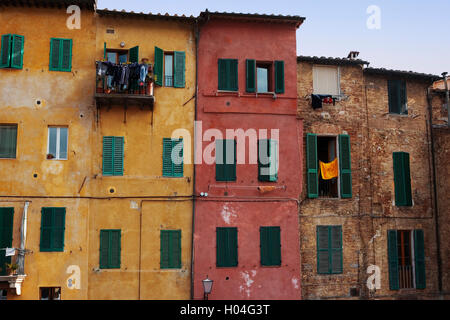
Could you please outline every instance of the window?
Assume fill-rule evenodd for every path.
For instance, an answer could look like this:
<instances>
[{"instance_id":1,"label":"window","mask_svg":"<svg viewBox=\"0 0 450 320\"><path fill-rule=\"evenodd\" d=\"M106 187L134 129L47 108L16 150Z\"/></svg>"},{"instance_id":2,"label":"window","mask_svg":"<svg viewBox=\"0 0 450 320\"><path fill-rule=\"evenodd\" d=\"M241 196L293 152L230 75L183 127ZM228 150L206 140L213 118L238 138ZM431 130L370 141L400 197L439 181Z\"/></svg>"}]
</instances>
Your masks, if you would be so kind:
<instances>
[{"instance_id":1,"label":"window","mask_svg":"<svg viewBox=\"0 0 450 320\"><path fill-rule=\"evenodd\" d=\"M284 81L284 61L266 62L261 62L251 59L246 59L246 92L253 93L256 91L258 93L284 93L285 88ZM220 62L219 64L219 70L220 68Z\"/></svg>"},{"instance_id":2,"label":"window","mask_svg":"<svg viewBox=\"0 0 450 320\"><path fill-rule=\"evenodd\" d=\"M185 52L179 51L165 51L155 46L155 64L154 69L155 83L160 86L180 88L185 88Z\"/></svg>"},{"instance_id":3,"label":"window","mask_svg":"<svg viewBox=\"0 0 450 320\"><path fill-rule=\"evenodd\" d=\"M218 90L229 91L238 91L238 59L218 59Z\"/></svg>"},{"instance_id":4,"label":"window","mask_svg":"<svg viewBox=\"0 0 450 320\"><path fill-rule=\"evenodd\" d=\"M107 136L103 138L103 176L123 176L123 168L124 146L124 137L117 137Z\"/></svg>"},{"instance_id":5,"label":"window","mask_svg":"<svg viewBox=\"0 0 450 320\"><path fill-rule=\"evenodd\" d=\"M271 70L271 65L262 64L258 63L257 66L257 92L260 93L265 93L269 92L271 82L270 80Z\"/></svg>"},{"instance_id":6,"label":"window","mask_svg":"<svg viewBox=\"0 0 450 320\"><path fill-rule=\"evenodd\" d=\"M121 230L100 230L100 269L120 269L121 259Z\"/></svg>"},{"instance_id":7,"label":"window","mask_svg":"<svg viewBox=\"0 0 450 320\"><path fill-rule=\"evenodd\" d=\"M419 229L417 230L388 230L388 251L389 277L390 289L395 290L407 288L425 289L426 285L426 280L424 246L424 235L423 230Z\"/></svg>"},{"instance_id":8,"label":"window","mask_svg":"<svg viewBox=\"0 0 450 320\"><path fill-rule=\"evenodd\" d=\"M389 109L389 113L394 114L408 114L407 105L406 85L406 81L400 80L388 80L388 93Z\"/></svg>"},{"instance_id":9,"label":"window","mask_svg":"<svg viewBox=\"0 0 450 320\"><path fill-rule=\"evenodd\" d=\"M51 38L50 47L50 62L49 71L61 71L70 72L72 67L72 39L65 39Z\"/></svg>"},{"instance_id":10,"label":"window","mask_svg":"<svg viewBox=\"0 0 450 320\"><path fill-rule=\"evenodd\" d=\"M281 266L281 246L280 231L280 227L260 227L260 239L261 261L261 266Z\"/></svg>"},{"instance_id":11,"label":"window","mask_svg":"<svg viewBox=\"0 0 450 320\"><path fill-rule=\"evenodd\" d=\"M0 207L0 249L5 248L11 248L12 246L14 208L10 207ZM6 264L11 262L11 256L6 257L6 250L0 250L0 275L7 275L7 271Z\"/></svg>"},{"instance_id":12,"label":"window","mask_svg":"<svg viewBox=\"0 0 450 320\"><path fill-rule=\"evenodd\" d=\"M313 65L313 90L314 94L329 95L339 95L340 93L339 75L339 71L338 67L334 66L323 66Z\"/></svg>"},{"instance_id":13,"label":"window","mask_svg":"<svg viewBox=\"0 0 450 320\"><path fill-rule=\"evenodd\" d=\"M233 227L217 227L216 230L216 261L217 267L236 267L238 264L238 241L237 228Z\"/></svg>"},{"instance_id":14,"label":"window","mask_svg":"<svg viewBox=\"0 0 450 320\"><path fill-rule=\"evenodd\" d=\"M261 181L276 182L278 178L278 141L274 140L266 139L262 139L258 141L258 180Z\"/></svg>"},{"instance_id":15,"label":"window","mask_svg":"<svg viewBox=\"0 0 450 320\"><path fill-rule=\"evenodd\" d=\"M127 63L128 59L128 50L116 50L108 49L106 52L107 61L111 62L115 64L123 64Z\"/></svg>"},{"instance_id":16,"label":"window","mask_svg":"<svg viewBox=\"0 0 450 320\"><path fill-rule=\"evenodd\" d=\"M341 198L352 198L351 154L350 156L350 139L348 135L339 135L338 137L324 136L319 137L315 134L307 133L307 175L308 197L313 198L321 197L328 198L335 198L339 197L339 191ZM326 173L321 171L326 169Z\"/></svg>"},{"instance_id":17,"label":"window","mask_svg":"<svg viewBox=\"0 0 450 320\"><path fill-rule=\"evenodd\" d=\"M163 177L183 177L183 139L177 139L163 138Z\"/></svg>"},{"instance_id":18,"label":"window","mask_svg":"<svg viewBox=\"0 0 450 320\"><path fill-rule=\"evenodd\" d=\"M411 184L410 171L409 154L404 152L394 152L393 155L394 182L395 190L395 200L396 206L412 206L412 197Z\"/></svg>"},{"instance_id":19,"label":"window","mask_svg":"<svg viewBox=\"0 0 450 320\"><path fill-rule=\"evenodd\" d=\"M48 207L46 208L42 208L41 213L41 228L40 251L43 252L60 252L64 251L64 242L65 224L65 220L66 208L54 208Z\"/></svg>"},{"instance_id":20,"label":"window","mask_svg":"<svg viewBox=\"0 0 450 320\"><path fill-rule=\"evenodd\" d=\"M236 181L236 140L216 140L216 181Z\"/></svg>"},{"instance_id":21,"label":"window","mask_svg":"<svg viewBox=\"0 0 450 320\"><path fill-rule=\"evenodd\" d=\"M317 272L320 274L338 274L343 272L342 241L342 226L316 226L317 236Z\"/></svg>"},{"instance_id":22,"label":"window","mask_svg":"<svg viewBox=\"0 0 450 320\"><path fill-rule=\"evenodd\" d=\"M22 69L23 65L24 43L24 37L20 35L10 34L2 35L1 41L0 58L0 68L7 68Z\"/></svg>"},{"instance_id":23,"label":"window","mask_svg":"<svg viewBox=\"0 0 450 320\"><path fill-rule=\"evenodd\" d=\"M12 125L8 124L2 124L0 127L0 158L16 158L17 131L17 125L15 124Z\"/></svg>"},{"instance_id":24,"label":"window","mask_svg":"<svg viewBox=\"0 0 450 320\"><path fill-rule=\"evenodd\" d=\"M161 230L160 237L161 245L160 252L161 250L160 259L160 265L161 269L176 269L181 268L181 230Z\"/></svg>"},{"instance_id":25,"label":"window","mask_svg":"<svg viewBox=\"0 0 450 320\"><path fill-rule=\"evenodd\" d=\"M68 127L48 127L48 140L47 159L63 160L67 160L68 136Z\"/></svg>"},{"instance_id":26,"label":"window","mask_svg":"<svg viewBox=\"0 0 450 320\"><path fill-rule=\"evenodd\" d=\"M40 287L40 300L61 300L61 288L59 287Z\"/></svg>"}]
</instances>

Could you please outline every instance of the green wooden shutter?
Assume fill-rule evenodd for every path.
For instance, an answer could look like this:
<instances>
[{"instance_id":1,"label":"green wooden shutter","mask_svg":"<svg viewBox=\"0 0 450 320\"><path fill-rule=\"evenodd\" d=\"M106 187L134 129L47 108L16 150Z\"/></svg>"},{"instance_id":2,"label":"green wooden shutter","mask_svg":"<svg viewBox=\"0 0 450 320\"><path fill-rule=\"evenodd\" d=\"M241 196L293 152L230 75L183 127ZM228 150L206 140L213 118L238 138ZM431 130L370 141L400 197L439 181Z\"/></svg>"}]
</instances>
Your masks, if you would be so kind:
<instances>
[{"instance_id":1,"label":"green wooden shutter","mask_svg":"<svg viewBox=\"0 0 450 320\"><path fill-rule=\"evenodd\" d=\"M8 248L12 247L13 232L13 228L14 208L10 207L2 207L0 210L0 248ZM6 250L0 250L0 275L6 275L7 273L6 263L11 263L11 257L6 257Z\"/></svg>"},{"instance_id":2,"label":"green wooden shutter","mask_svg":"<svg viewBox=\"0 0 450 320\"><path fill-rule=\"evenodd\" d=\"M236 160L237 156L236 154L237 150L236 149L236 140L232 140L228 139L225 144L228 151L224 153L227 155L224 159L225 165L225 173L227 181L236 181ZM231 159L232 163L228 163L227 158L228 155L230 150L234 150L234 157Z\"/></svg>"},{"instance_id":3,"label":"green wooden shutter","mask_svg":"<svg viewBox=\"0 0 450 320\"><path fill-rule=\"evenodd\" d=\"M104 42L104 46L103 59L106 60L107 58L107 44L108 43Z\"/></svg>"},{"instance_id":4,"label":"green wooden shutter","mask_svg":"<svg viewBox=\"0 0 450 320\"><path fill-rule=\"evenodd\" d=\"M234 267L238 265L238 261L237 228L233 227L217 227L216 230L216 251L217 267Z\"/></svg>"},{"instance_id":5,"label":"green wooden shutter","mask_svg":"<svg viewBox=\"0 0 450 320\"><path fill-rule=\"evenodd\" d=\"M280 227L260 227L260 236L261 266L281 266L281 246L280 231Z\"/></svg>"},{"instance_id":6,"label":"green wooden shutter","mask_svg":"<svg viewBox=\"0 0 450 320\"><path fill-rule=\"evenodd\" d=\"M178 155L183 159L184 154L183 153L183 139L174 139L170 142L172 142L172 151L175 150L179 152ZM179 164L175 164L172 160L172 176L175 177L183 177L183 166L184 160Z\"/></svg>"},{"instance_id":7,"label":"green wooden shutter","mask_svg":"<svg viewBox=\"0 0 450 320\"><path fill-rule=\"evenodd\" d=\"M259 139L258 142L258 180L263 181L276 182L278 178L277 156L278 152L277 153L278 144L276 140L268 139ZM260 154L259 150L262 149L268 150L265 152L269 159L269 163L265 164L261 163ZM275 165L275 172L271 174L265 175L262 174L262 169L265 168L270 169L271 165ZM271 164L273 160L274 164Z\"/></svg>"},{"instance_id":8,"label":"green wooden shutter","mask_svg":"<svg viewBox=\"0 0 450 320\"><path fill-rule=\"evenodd\" d=\"M59 71L60 65L60 51L61 43L60 39L58 39L52 38L50 44L50 61L49 70L54 71Z\"/></svg>"},{"instance_id":9,"label":"green wooden shutter","mask_svg":"<svg viewBox=\"0 0 450 320\"><path fill-rule=\"evenodd\" d=\"M120 268L121 260L121 230L111 230L109 233L109 268Z\"/></svg>"},{"instance_id":10,"label":"green wooden shutter","mask_svg":"<svg viewBox=\"0 0 450 320\"><path fill-rule=\"evenodd\" d=\"M61 39L60 42L60 50L61 50L59 59L61 64L59 70L62 71L70 72L72 67L72 40L70 39Z\"/></svg>"},{"instance_id":11,"label":"green wooden shutter","mask_svg":"<svg viewBox=\"0 0 450 320\"><path fill-rule=\"evenodd\" d=\"M331 264L330 263L330 255L331 253L329 249L329 226L316 226L316 233L317 241L316 239L317 251L317 274L326 274L330 273Z\"/></svg>"},{"instance_id":12,"label":"green wooden shutter","mask_svg":"<svg viewBox=\"0 0 450 320\"><path fill-rule=\"evenodd\" d=\"M161 230L160 235L161 246L160 249L160 265L161 269L176 269L181 268L181 230Z\"/></svg>"},{"instance_id":13,"label":"green wooden shutter","mask_svg":"<svg viewBox=\"0 0 450 320\"><path fill-rule=\"evenodd\" d=\"M343 259L342 254L343 256L342 239L342 226L329 226L330 238L330 242L329 240L330 248L330 259L331 257L330 266L330 273L334 274L338 274L343 272Z\"/></svg>"},{"instance_id":14,"label":"green wooden shutter","mask_svg":"<svg viewBox=\"0 0 450 320\"><path fill-rule=\"evenodd\" d=\"M179 152L179 156L183 159L184 154L183 153L183 139L179 139L163 138L163 177L183 177L183 171L184 159L180 164L176 164L172 159L172 154L174 149Z\"/></svg>"},{"instance_id":15,"label":"green wooden shutter","mask_svg":"<svg viewBox=\"0 0 450 320\"><path fill-rule=\"evenodd\" d=\"M155 56L154 71L154 75L155 79L154 80L156 85L163 86L163 64L164 54L163 50L155 46Z\"/></svg>"},{"instance_id":16,"label":"green wooden shutter","mask_svg":"<svg viewBox=\"0 0 450 320\"><path fill-rule=\"evenodd\" d=\"M16 158L17 133L17 125L0 125L0 158Z\"/></svg>"},{"instance_id":17,"label":"green wooden shutter","mask_svg":"<svg viewBox=\"0 0 450 320\"><path fill-rule=\"evenodd\" d=\"M414 249L415 271L415 279L416 289L426 289L426 273L425 264L424 241L424 233L422 229L414 230Z\"/></svg>"},{"instance_id":18,"label":"green wooden shutter","mask_svg":"<svg viewBox=\"0 0 450 320\"><path fill-rule=\"evenodd\" d=\"M411 182L410 173L409 158L409 154L404 152L394 152L393 155L394 182L395 190L395 200L396 206L412 206L412 199Z\"/></svg>"},{"instance_id":19,"label":"green wooden shutter","mask_svg":"<svg viewBox=\"0 0 450 320\"><path fill-rule=\"evenodd\" d=\"M174 51L174 87L179 88L184 88L185 86L185 52Z\"/></svg>"},{"instance_id":20,"label":"green wooden shutter","mask_svg":"<svg viewBox=\"0 0 450 320\"><path fill-rule=\"evenodd\" d=\"M234 91L238 91L238 59L218 59L218 90Z\"/></svg>"},{"instance_id":21,"label":"green wooden shutter","mask_svg":"<svg viewBox=\"0 0 450 320\"><path fill-rule=\"evenodd\" d=\"M285 91L285 86L284 65L284 61L275 61L275 93L284 93Z\"/></svg>"},{"instance_id":22,"label":"green wooden shutter","mask_svg":"<svg viewBox=\"0 0 450 320\"><path fill-rule=\"evenodd\" d=\"M64 242L65 226L65 222L66 208L52 208L52 217L53 221L52 224L53 226L52 231L52 235L51 239L52 243L51 247L52 251L64 251Z\"/></svg>"},{"instance_id":23,"label":"green wooden shutter","mask_svg":"<svg viewBox=\"0 0 450 320\"><path fill-rule=\"evenodd\" d=\"M225 160L224 160L226 155L225 140L216 140L216 148L215 152L216 158L216 181L226 181L225 168Z\"/></svg>"},{"instance_id":24,"label":"green wooden shutter","mask_svg":"<svg viewBox=\"0 0 450 320\"><path fill-rule=\"evenodd\" d=\"M109 136L107 137L103 137L103 175L107 176L113 175L113 161L114 141L114 137Z\"/></svg>"},{"instance_id":25,"label":"green wooden shutter","mask_svg":"<svg viewBox=\"0 0 450 320\"><path fill-rule=\"evenodd\" d=\"M340 174L340 178L341 198L352 198L352 185L351 162L350 139L349 135L339 135L339 160Z\"/></svg>"},{"instance_id":26,"label":"green wooden shutter","mask_svg":"<svg viewBox=\"0 0 450 320\"><path fill-rule=\"evenodd\" d=\"M401 88L401 81L399 80L388 80L388 95L389 109L389 113L400 114L401 112L401 92L400 94Z\"/></svg>"},{"instance_id":27,"label":"green wooden shutter","mask_svg":"<svg viewBox=\"0 0 450 320\"><path fill-rule=\"evenodd\" d=\"M169 268L170 262L170 257L169 259L170 253L170 233L166 230L161 230L160 235L160 268L163 269Z\"/></svg>"},{"instance_id":28,"label":"green wooden shutter","mask_svg":"<svg viewBox=\"0 0 450 320\"><path fill-rule=\"evenodd\" d=\"M41 232L40 247L40 251L51 251L52 243L53 218L53 208L42 208L41 211Z\"/></svg>"},{"instance_id":29,"label":"green wooden shutter","mask_svg":"<svg viewBox=\"0 0 450 320\"><path fill-rule=\"evenodd\" d=\"M124 148L124 137L114 137L114 149L113 153L114 157L113 162L113 175L118 176L122 176L123 174L123 168Z\"/></svg>"},{"instance_id":30,"label":"green wooden shutter","mask_svg":"<svg viewBox=\"0 0 450 320\"><path fill-rule=\"evenodd\" d=\"M227 85L227 60L225 59L219 59L218 62L218 90L228 90Z\"/></svg>"},{"instance_id":31,"label":"green wooden shutter","mask_svg":"<svg viewBox=\"0 0 450 320\"><path fill-rule=\"evenodd\" d=\"M252 59L247 59L246 62L246 91L250 93L254 93L256 90L256 83L255 79L256 69L256 61Z\"/></svg>"},{"instance_id":32,"label":"green wooden shutter","mask_svg":"<svg viewBox=\"0 0 450 320\"><path fill-rule=\"evenodd\" d=\"M399 275L398 258L397 235L397 230L388 230L388 256L389 274L389 278L390 290L399 290Z\"/></svg>"},{"instance_id":33,"label":"green wooden shutter","mask_svg":"<svg viewBox=\"0 0 450 320\"><path fill-rule=\"evenodd\" d=\"M306 141L307 143L307 176L308 198L318 198L318 167L317 144L317 135L315 134L308 133Z\"/></svg>"},{"instance_id":34,"label":"green wooden shutter","mask_svg":"<svg viewBox=\"0 0 450 320\"><path fill-rule=\"evenodd\" d=\"M236 141L230 139L228 140L216 140L216 181L236 181ZM234 147L234 159L228 159L232 162L227 164L227 155Z\"/></svg>"},{"instance_id":35,"label":"green wooden shutter","mask_svg":"<svg viewBox=\"0 0 450 320\"><path fill-rule=\"evenodd\" d=\"M134 63L138 63L139 61L139 46L135 46L135 47L129 49L129 62Z\"/></svg>"},{"instance_id":36,"label":"green wooden shutter","mask_svg":"<svg viewBox=\"0 0 450 320\"><path fill-rule=\"evenodd\" d=\"M401 114L408 114L407 105L407 94L406 85L406 81L402 80L400 83L400 108Z\"/></svg>"},{"instance_id":37,"label":"green wooden shutter","mask_svg":"<svg viewBox=\"0 0 450 320\"><path fill-rule=\"evenodd\" d=\"M262 174L262 170L269 167L270 165L270 155L269 140L267 139L259 139L258 142L258 180L261 181L269 181L269 179L268 175L264 175ZM266 164L262 163L261 155L260 152L264 154L269 157L269 163Z\"/></svg>"},{"instance_id":38,"label":"green wooden shutter","mask_svg":"<svg viewBox=\"0 0 450 320\"><path fill-rule=\"evenodd\" d=\"M108 256L109 258L109 231L107 230L101 230L100 233L100 254L99 252L100 259L99 263L101 269L105 269L109 267Z\"/></svg>"},{"instance_id":39,"label":"green wooden shutter","mask_svg":"<svg viewBox=\"0 0 450 320\"><path fill-rule=\"evenodd\" d=\"M12 35L11 59L11 68L20 69L22 69L23 65L24 44L24 37L20 35Z\"/></svg>"},{"instance_id":40,"label":"green wooden shutter","mask_svg":"<svg viewBox=\"0 0 450 320\"><path fill-rule=\"evenodd\" d=\"M229 67L229 87L231 91L238 91L238 60L236 59L231 59L228 61Z\"/></svg>"},{"instance_id":41,"label":"green wooden shutter","mask_svg":"<svg viewBox=\"0 0 450 320\"><path fill-rule=\"evenodd\" d=\"M10 34L4 34L6 35L2 35L1 40L0 61L0 68L9 68L11 64L11 55L12 35Z\"/></svg>"}]
</instances>

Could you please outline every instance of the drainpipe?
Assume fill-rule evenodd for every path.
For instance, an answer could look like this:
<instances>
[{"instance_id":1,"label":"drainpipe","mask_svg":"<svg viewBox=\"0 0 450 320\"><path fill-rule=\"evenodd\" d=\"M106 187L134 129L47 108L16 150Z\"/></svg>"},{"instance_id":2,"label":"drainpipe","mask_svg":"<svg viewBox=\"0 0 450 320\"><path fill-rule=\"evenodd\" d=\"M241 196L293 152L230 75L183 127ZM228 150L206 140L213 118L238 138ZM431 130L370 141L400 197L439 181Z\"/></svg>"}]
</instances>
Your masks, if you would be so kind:
<instances>
[{"instance_id":1,"label":"drainpipe","mask_svg":"<svg viewBox=\"0 0 450 320\"><path fill-rule=\"evenodd\" d=\"M443 72L442 74L444 82L445 90L445 101L447 109L448 117L448 119L447 126L450 127L450 118L449 101L449 90L447 80L447 72Z\"/></svg>"},{"instance_id":2,"label":"drainpipe","mask_svg":"<svg viewBox=\"0 0 450 320\"><path fill-rule=\"evenodd\" d=\"M19 251L17 261L18 267L18 271L19 275L24 275L24 268L25 248L26 241L27 227L27 213L30 202L26 201L24 206L22 219L21 232L21 239Z\"/></svg>"}]
</instances>

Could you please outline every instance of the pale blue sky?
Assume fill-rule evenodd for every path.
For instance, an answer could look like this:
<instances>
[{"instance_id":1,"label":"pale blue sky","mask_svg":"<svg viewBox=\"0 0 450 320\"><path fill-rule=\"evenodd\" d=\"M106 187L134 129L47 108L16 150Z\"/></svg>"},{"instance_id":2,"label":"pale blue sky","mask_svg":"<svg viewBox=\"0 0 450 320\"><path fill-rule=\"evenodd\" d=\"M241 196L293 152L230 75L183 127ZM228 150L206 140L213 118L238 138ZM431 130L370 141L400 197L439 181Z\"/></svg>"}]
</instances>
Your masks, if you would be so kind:
<instances>
[{"instance_id":1,"label":"pale blue sky","mask_svg":"<svg viewBox=\"0 0 450 320\"><path fill-rule=\"evenodd\" d=\"M270 14L299 15L307 18L297 32L297 54L339 57L346 57L350 50L360 51L360 58L370 62L370 66L438 74L444 71L450 72L450 0L444 0L269 0L230 0L224 1L192 0L188 1L172 0L155 1L147 0L98 0L98 8L104 8L130 11L192 15L196 16L207 8L211 11L219 11ZM369 17L365 10L371 5L377 5L381 11L381 30L369 30L365 23Z\"/></svg>"}]
</instances>

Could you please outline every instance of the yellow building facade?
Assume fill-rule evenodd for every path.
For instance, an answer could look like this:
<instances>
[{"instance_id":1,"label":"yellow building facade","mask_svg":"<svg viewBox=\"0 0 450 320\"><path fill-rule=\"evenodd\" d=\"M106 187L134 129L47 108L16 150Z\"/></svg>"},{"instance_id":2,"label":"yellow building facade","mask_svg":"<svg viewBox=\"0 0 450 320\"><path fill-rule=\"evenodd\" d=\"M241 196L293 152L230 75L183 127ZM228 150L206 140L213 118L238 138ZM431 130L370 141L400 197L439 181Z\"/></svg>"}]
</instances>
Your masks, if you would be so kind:
<instances>
[{"instance_id":1,"label":"yellow building facade","mask_svg":"<svg viewBox=\"0 0 450 320\"><path fill-rule=\"evenodd\" d=\"M196 82L195 74L196 56L193 18L126 13L95 9L93 1L79 0L80 14L80 29L67 27L68 7L15 7L7 5L0 6L1 35L19 35L23 37L23 68L0 67L0 130L16 129L15 157L0 158L0 208L13 208L12 244L4 242L6 247L21 248L23 213L27 216L23 279L5 274L0 277L0 289L6 290L8 299L45 299L49 293L62 299L190 299L191 269L193 159L184 162L181 174L171 175L163 172L163 144L176 129L184 129L193 137ZM122 54L131 59L131 48L137 48L139 63L144 57L154 67L156 51L163 56L165 77L168 73L170 58L184 56L184 86L175 87L167 82L148 88L147 94L109 94L99 89L95 61L108 59L110 53ZM43 250L43 229L48 230L43 217L52 210L47 208L65 208L62 243ZM105 174L105 137L117 137L122 143L122 166L119 174ZM58 71L51 70L52 56L57 43L57 39L71 40L71 63L69 72L63 65ZM170 251L179 244L179 258L175 263L164 261L165 248L170 241ZM48 159L54 136L58 145L56 158ZM60 59L65 59L66 42L60 40ZM193 142L184 138L183 151L188 154ZM21 251L17 250L11 261L17 261ZM115 253L101 250L115 246ZM52 231L52 241L58 238L57 231ZM61 144L67 134L67 146ZM20 286L20 296L14 286Z\"/></svg>"}]
</instances>

